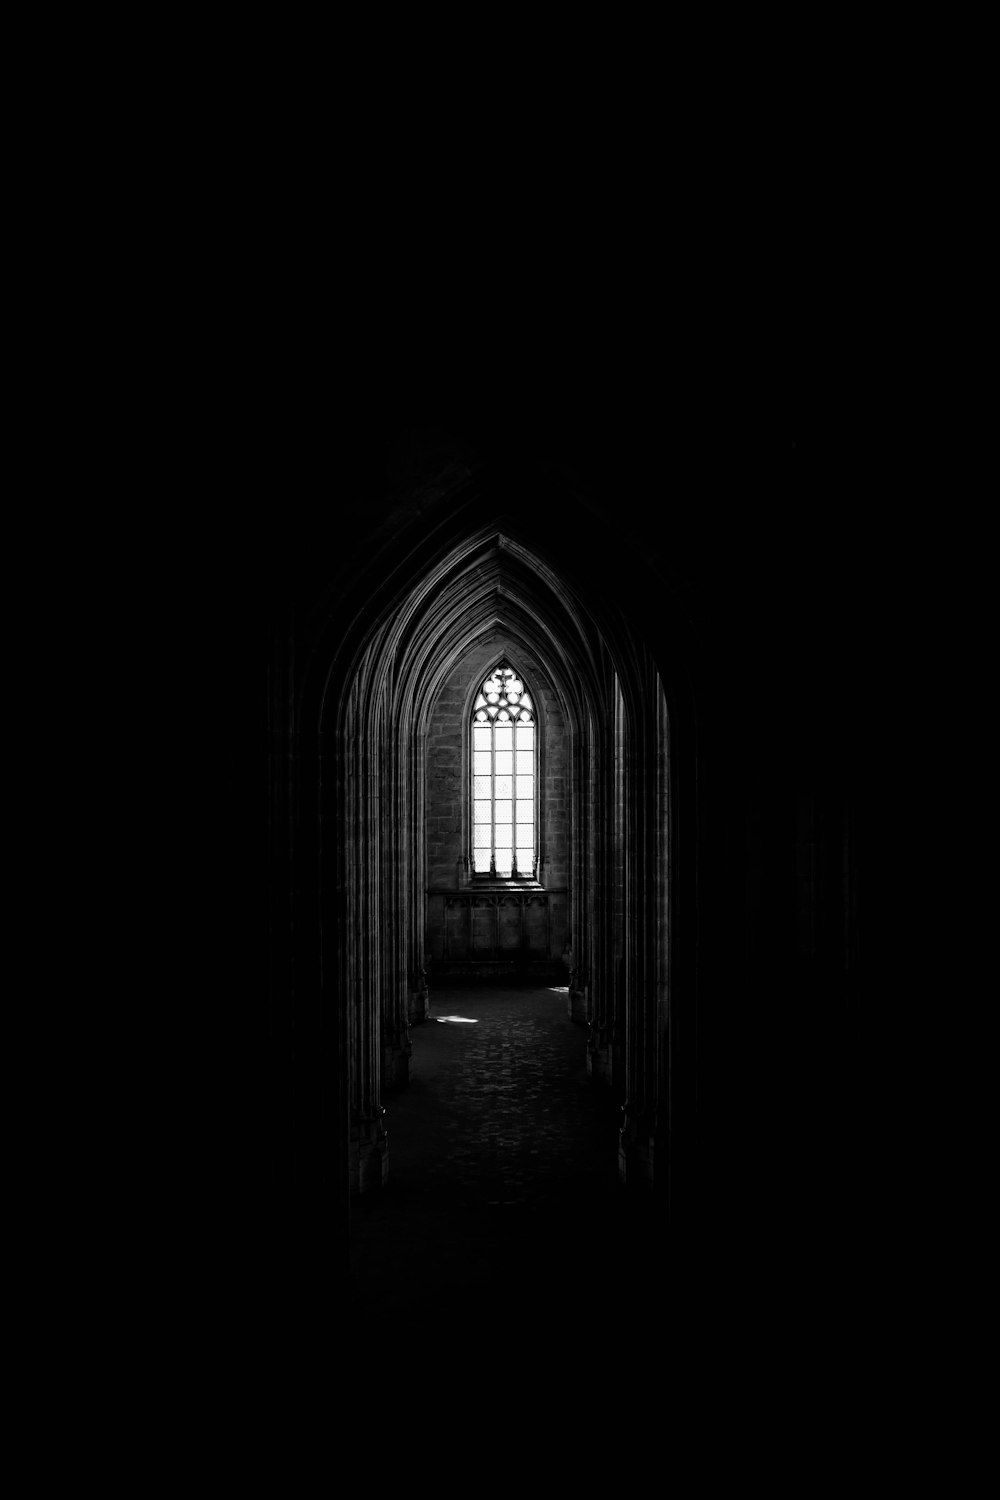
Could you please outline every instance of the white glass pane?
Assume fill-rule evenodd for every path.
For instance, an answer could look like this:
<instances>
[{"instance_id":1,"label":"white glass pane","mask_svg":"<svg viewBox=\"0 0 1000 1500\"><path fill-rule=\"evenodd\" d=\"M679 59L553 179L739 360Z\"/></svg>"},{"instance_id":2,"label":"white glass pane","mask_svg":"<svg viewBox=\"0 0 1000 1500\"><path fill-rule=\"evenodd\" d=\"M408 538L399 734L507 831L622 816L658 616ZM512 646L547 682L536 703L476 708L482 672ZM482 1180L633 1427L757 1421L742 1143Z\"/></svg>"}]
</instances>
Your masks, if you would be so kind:
<instances>
[{"instance_id":1,"label":"white glass pane","mask_svg":"<svg viewBox=\"0 0 1000 1500\"><path fill-rule=\"evenodd\" d=\"M524 693L521 699L521 707L530 711L533 707L532 702L528 694Z\"/></svg>"},{"instance_id":2,"label":"white glass pane","mask_svg":"<svg viewBox=\"0 0 1000 1500\"><path fill-rule=\"evenodd\" d=\"M476 824L484 823L488 825L491 820L491 810L492 804L491 799L487 798L477 799L473 803L473 819Z\"/></svg>"},{"instance_id":3,"label":"white glass pane","mask_svg":"<svg viewBox=\"0 0 1000 1500\"><path fill-rule=\"evenodd\" d=\"M491 829L488 823L486 826L476 826L473 831L474 833L474 848L479 849L486 848L488 851L491 841Z\"/></svg>"},{"instance_id":4,"label":"white glass pane","mask_svg":"<svg viewBox=\"0 0 1000 1500\"><path fill-rule=\"evenodd\" d=\"M476 798L490 797L492 790L491 782L492 778L487 775L476 775L474 779L473 793Z\"/></svg>"},{"instance_id":5,"label":"white glass pane","mask_svg":"<svg viewBox=\"0 0 1000 1500\"><path fill-rule=\"evenodd\" d=\"M534 725L530 723L523 723L519 722L516 729L517 743L517 747L518 751L532 748L534 743Z\"/></svg>"},{"instance_id":6,"label":"white glass pane","mask_svg":"<svg viewBox=\"0 0 1000 1500\"><path fill-rule=\"evenodd\" d=\"M497 824L508 824L512 822L513 808L513 804L511 800L497 800L495 804L495 820Z\"/></svg>"},{"instance_id":7,"label":"white glass pane","mask_svg":"<svg viewBox=\"0 0 1000 1500\"><path fill-rule=\"evenodd\" d=\"M473 772L477 775L483 774L488 775L491 770L491 752L476 750L473 756ZM508 772L513 768L508 767Z\"/></svg>"},{"instance_id":8,"label":"white glass pane","mask_svg":"<svg viewBox=\"0 0 1000 1500\"><path fill-rule=\"evenodd\" d=\"M534 840L534 832L533 825L518 824L516 830L516 839L520 857L520 851L525 848L533 850Z\"/></svg>"},{"instance_id":9,"label":"white glass pane","mask_svg":"<svg viewBox=\"0 0 1000 1500\"><path fill-rule=\"evenodd\" d=\"M511 798L513 795L513 777L509 776L497 776L495 782L494 793L497 798Z\"/></svg>"},{"instance_id":10,"label":"white glass pane","mask_svg":"<svg viewBox=\"0 0 1000 1500\"><path fill-rule=\"evenodd\" d=\"M479 693L475 701L474 708L479 709L485 707L486 700L482 693Z\"/></svg>"},{"instance_id":11,"label":"white glass pane","mask_svg":"<svg viewBox=\"0 0 1000 1500\"><path fill-rule=\"evenodd\" d=\"M534 809L532 801L523 801L519 799L516 805L516 821L519 823L533 823L534 819Z\"/></svg>"},{"instance_id":12,"label":"white glass pane","mask_svg":"<svg viewBox=\"0 0 1000 1500\"><path fill-rule=\"evenodd\" d=\"M473 868L476 873L489 873L491 852L488 847L484 850L475 850L473 857Z\"/></svg>"},{"instance_id":13,"label":"white glass pane","mask_svg":"<svg viewBox=\"0 0 1000 1500\"><path fill-rule=\"evenodd\" d=\"M481 723L487 723L487 715L484 709L480 709L475 715L476 722Z\"/></svg>"},{"instance_id":14,"label":"white glass pane","mask_svg":"<svg viewBox=\"0 0 1000 1500\"><path fill-rule=\"evenodd\" d=\"M498 849L495 852L495 865L497 876L510 876L512 868L512 849Z\"/></svg>"},{"instance_id":15,"label":"white glass pane","mask_svg":"<svg viewBox=\"0 0 1000 1500\"><path fill-rule=\"evenodd\" d=\"M513 753L509 751L497 751L495 755L495 770L498 775L508 775L513 773Z\"/></svg>"},{"instance_id":16,"label":"white glass pane","mask_svg":"<svg viewBox=\"0 0 1000 1500\"><path fill-rule=\"evenodd\" d=\"M513 734L513 726L510 722L502 723L498 720L495 732L495 745L497 749L508 751L512 750L513 746L512 738Z\"/></svg>"},{"instance_id":17,"label":"white glass pane","mask_svg":"<svg viewBox=\"0 0 1000 1500\"><path fill-rule=\"evenodd\" d=\"M508 696L512 695L520 695L523 691L523 683L516 676L512 676L507 682L507 692Z\"/></svg>"},{"instance_id":18,"label":"white glass pane","mask_svg":"<svg viewBox=\"0 0 1000 1500\"><path fill-rule=\"evenodd\" d=\"M533 773L534 763L532 751L518 750L516 768L519 776L529 776Z\"/></svg>"},{"instance_id":19,"label":"white glass pane","mask_svg":"<svg viewBox=\"0 0 1000 1500\"><path fill-rule=\"evenodd\" d=\"M492 731L488 723L484 723L480 725L475 726L473 732L473 739L474 749L478 751L488 750L490 748Z\"/></svg>"},{"instance_id":20,"label":"white glass pane","mask_svg":"<svg viewBox=\"0 0 1000 1500\"><path fill-rule=\"evenodd\" d=\"M521 774L516 777L516 794L519 801L524 801L529 803L533 802L534 782L534 777Z\"/></svg>"},{"instance_id":21,"label":"white glass pane","mask_svg":"<svg viewBox=\"0 0 1000 1500\"><path fill-rule=\"evenodd\" d=\"M509 725L510 723L510 715L507 709L500 709L497 716L497 721L498 725L505 723Z\"/></svg>"}]
</instances>

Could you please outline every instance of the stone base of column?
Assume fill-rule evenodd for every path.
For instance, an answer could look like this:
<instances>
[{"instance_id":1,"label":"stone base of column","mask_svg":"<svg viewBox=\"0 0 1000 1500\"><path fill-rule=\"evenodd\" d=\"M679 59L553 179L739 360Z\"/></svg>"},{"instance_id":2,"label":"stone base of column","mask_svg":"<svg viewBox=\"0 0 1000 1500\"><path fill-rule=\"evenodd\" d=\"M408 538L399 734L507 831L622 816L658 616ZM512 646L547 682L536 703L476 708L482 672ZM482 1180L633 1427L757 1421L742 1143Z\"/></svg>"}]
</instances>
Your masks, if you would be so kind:
<instances>
[{"instance_id":1,"label":"stone base of column","mask_svg":"<svg viewBox=\"0 0 1000 1500\"><path fill-rule=\"evenodd\" d=\"M410 1049L386 1048L383 1052L382 1074L383 1082L383 1087L394 1091L407 1085L409 1081Z\"/></svg>"},{"instance_id":2,"label":"stone base of column","mask_svg":"<svg viewBox=\"0 0 1000 1500\"><path fill-rule=\"evenodd\" d=\"M586 989L575 989L571 986L568 992L568 1015L570 1020L577 1024L584 1025L588 1024L588 993Z\"/></svg>"},{"instance_id":3,"label":"stone base of column","mask_svg":"<svg viewBox=\"0 0 1000 1500\"><path fill-rule=\"evenodd\" d=\"M630 1187L640 1186L651 1187L654 1181L655 1145L655 1129L640 1120L630 1119L626 1107L625 1122L620 1130L618 1161L619 1179L623 1185Z\"/></svg>"},{"instance_id":4,"label":"stone base of column","mask_svg":"<svg viewBox=\"0 0 1000 1500\"><path fill-rule=\"evenodd\" d=\"M361 1193L381 1189L388 1179L389 1162L387 1133L384 1124L384 1108L373 1118L357 1119L352 1122L350 1149L350 1191Z\"/></svg>"},{"instance_id":5,"label":"stone base of column","mask_svg":"<svg viewBox=\"0 0 1000 1500\"><path fill-rule=\"evenodd\" d=\"M588 1048L587 1057L587 1071L590 1077L602 1083L610 1085L613 1077L612 1058L612 1050L609 1046Z\"/></svg>"},{"instance_id":6,"label":"stone base of column","mask_svg":"<svg viewBox=\"0 0 1000 1500\"><path fill-rule=\"evenodd\" d=\"M407 1020L409 1025L422 1024L429 1016L429 994L427 989L409 993L407 1011Z\"/></svg>"},{"instance_id":7,"label":"stone base of column","mask_svg":"<svg viewBox=\"0 0 1000 1500\"><path fill-rule=\"evenodd\" d=\"M408 1025L396 1023L383 1034L382 1063L382 1073L383 1087L394 1091L409 1084L409 1070L412 1047Z\"/></svg>"}]
</instances>

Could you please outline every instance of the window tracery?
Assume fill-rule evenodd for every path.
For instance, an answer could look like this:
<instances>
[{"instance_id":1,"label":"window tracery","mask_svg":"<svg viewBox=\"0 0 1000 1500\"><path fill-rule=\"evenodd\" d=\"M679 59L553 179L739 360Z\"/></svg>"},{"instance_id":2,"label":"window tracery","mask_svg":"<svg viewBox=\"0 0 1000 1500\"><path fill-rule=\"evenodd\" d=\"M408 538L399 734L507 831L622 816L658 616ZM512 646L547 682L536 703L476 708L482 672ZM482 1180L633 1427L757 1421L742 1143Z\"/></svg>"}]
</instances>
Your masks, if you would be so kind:
<instances>
[{"instance_id":1,"label":"window tracery","mask_svg":"<svg viewBox=\"0 0 1000 1500\"><path fill-rule=\"evenodd\" d=\"M536 804L537 725L533 700L519 674L504 660L483 681L472 708L471 724L472 798L472 867L474 875L510 878L533 876L537 869Z\"/></svg>"}]
</instances>

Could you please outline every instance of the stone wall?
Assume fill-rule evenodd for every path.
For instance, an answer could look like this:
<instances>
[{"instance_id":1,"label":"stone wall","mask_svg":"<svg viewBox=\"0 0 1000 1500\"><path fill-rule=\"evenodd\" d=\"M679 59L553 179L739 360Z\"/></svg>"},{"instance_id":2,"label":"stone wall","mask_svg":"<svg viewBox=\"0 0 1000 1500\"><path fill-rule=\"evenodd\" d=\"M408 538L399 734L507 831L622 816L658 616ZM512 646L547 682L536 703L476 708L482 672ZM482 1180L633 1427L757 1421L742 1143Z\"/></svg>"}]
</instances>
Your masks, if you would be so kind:
<instances>
[{"instance_id":1,"label":"stone wall","mask_svg":"<svg viewBox=\"0 0 1000 1500\"><path fill-rule=\"evenodd\" d=\"M547 916L544 923L531 907L525 928L533 956L559 959L565 939L566 890L569 883L571 810L570 783L571 754L566 716L556 694L537 667L522 666L519 654L497 645L484 667L480 656L464 658L443 685L429 717L426 745L426 882L428 893L426 953L433 964L449 951L453 959L460 957L455 932L448 934L445 900L432 898L432 893L467 891L475 887L469 865L469 842L471 838L469 712L473 691L480 678L504 655L522 672L535 703L538 747L537 849L539 854L538 883L548 891L560 891L560 899L551 903L554 922Z\"/></svg>"}]
</instances>

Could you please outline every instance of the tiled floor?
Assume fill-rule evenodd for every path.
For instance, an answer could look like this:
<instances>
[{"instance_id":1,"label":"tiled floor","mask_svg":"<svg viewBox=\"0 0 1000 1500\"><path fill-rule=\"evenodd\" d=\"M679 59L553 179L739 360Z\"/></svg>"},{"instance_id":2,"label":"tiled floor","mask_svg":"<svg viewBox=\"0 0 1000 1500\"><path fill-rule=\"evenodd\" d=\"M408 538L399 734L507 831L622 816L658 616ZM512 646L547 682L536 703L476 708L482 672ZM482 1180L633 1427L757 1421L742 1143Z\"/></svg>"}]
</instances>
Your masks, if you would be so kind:
<instances>
[{"instance_id":1,"label":"tiled floor","mask_svg":"<svg viewBox=\"0 0 1000 1500\"><path fill-rule=\"evenodd\" d=\"M624 1202L617 1172L617 1116L586 1072L586 1029L568 1019L566 989L481 989L444 990L431 997L431 1020L412 1029L411 1082L388 1101L389 1179L383 1191L357 1200L352 1226L353 1308L369 1331L382 1328L390 1345L408 1337L480 1343L485 1335L528 1343L541 1333L549 1341L556 1330L579 1338L600 1324L610 1278L635 1284L643 1238Z\"/></svg>"}]
</instances>

